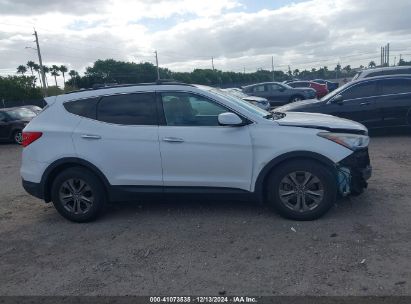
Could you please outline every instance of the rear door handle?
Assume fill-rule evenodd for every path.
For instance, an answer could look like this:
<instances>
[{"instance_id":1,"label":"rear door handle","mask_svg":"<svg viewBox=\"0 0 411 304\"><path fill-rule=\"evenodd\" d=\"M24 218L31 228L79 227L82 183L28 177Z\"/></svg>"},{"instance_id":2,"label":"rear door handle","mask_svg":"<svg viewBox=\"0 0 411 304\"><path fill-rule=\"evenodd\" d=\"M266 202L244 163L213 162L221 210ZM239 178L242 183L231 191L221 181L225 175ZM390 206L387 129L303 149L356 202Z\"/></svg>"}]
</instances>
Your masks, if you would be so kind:
<instances>
[{"instance_id":1,"label":"rear door handle","mask_svg":"<svg viewBox=\"0 0 411 304\"><path fill-rule=\"evenodd\" d=\"M96 140L97 139L101 139L101 136L97 135L87 134L82 134L81 137L85 139L92 139Z\"/></svg>"},{"instance_id":2,"label":"rear door handle","mask_svg":"<svg viewBox=\"0 0 411 304\"><path fill-rule=\"evenodd\" d=\"M173 137L165 137L164 136L163 141L168 142L170 142L181 143L185 141L181 138Z\"/></svg>"}]
</instances>

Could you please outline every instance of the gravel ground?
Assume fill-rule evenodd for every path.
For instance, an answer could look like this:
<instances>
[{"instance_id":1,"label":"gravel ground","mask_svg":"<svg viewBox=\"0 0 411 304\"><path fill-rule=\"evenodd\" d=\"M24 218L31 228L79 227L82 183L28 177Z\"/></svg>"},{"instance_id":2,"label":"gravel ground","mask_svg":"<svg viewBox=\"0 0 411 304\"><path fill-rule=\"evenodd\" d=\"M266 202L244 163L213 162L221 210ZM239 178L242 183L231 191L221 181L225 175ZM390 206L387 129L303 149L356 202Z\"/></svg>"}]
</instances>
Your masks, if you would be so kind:
<instances>
[{"instance_id":1,"label":"gravel ground","mask_svg":"<svg viewBox=\"0 0 411 304\"><path fill-rule=\"evenodd\" d=\"M367 191L363 195L339 201L325 217L313 222L297 222L283 219L264 207L248 202L201 202L190 200L174 202L143 202L131 204L121 204L111 207L108 214L96 222L87 224L75 224L65 220L57 214L53 207L29 196L22 189L18 170L20 165L20 146L0 144L0 295L217 295L224 292L228 295L411 295L411 185L411 141L409 136L395 136L372 137L370 151L374 172Z\"/></svg>"}]
</instances>

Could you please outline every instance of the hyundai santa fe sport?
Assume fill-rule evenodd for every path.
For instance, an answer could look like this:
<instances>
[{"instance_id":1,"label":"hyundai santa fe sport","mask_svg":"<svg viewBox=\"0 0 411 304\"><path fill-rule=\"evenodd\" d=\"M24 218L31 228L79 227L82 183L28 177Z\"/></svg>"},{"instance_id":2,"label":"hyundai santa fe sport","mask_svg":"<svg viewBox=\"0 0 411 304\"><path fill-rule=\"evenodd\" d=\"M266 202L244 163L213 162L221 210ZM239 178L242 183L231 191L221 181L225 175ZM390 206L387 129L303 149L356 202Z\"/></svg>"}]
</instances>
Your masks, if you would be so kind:
<instances>
[{"instance_id":1,"label":"hyundai santa fe sport","mask_svg":"<svg viewBox=\"0 0 411 304\"><path fill-rule=\"evenodd\" d=\"M311 220L323 215L333 204L338 196L361 193L366 186L371 173L368 151L369 138L365 127L359 123L323 114L295 113L269 113L236 97L214 88L176 83L156 83L113 87L82 91L46 98L47 107L26 126L23 132L23 147L21 173L24 187L27 192L47 202L52 202L59 213L67 219L78 222L91 221L99 215L107 203L138 200L144 194L160 194L166 196L176 193L226 195L242 195L271 205L284 217L299 220Z\"/></svg>"}]
</instances>

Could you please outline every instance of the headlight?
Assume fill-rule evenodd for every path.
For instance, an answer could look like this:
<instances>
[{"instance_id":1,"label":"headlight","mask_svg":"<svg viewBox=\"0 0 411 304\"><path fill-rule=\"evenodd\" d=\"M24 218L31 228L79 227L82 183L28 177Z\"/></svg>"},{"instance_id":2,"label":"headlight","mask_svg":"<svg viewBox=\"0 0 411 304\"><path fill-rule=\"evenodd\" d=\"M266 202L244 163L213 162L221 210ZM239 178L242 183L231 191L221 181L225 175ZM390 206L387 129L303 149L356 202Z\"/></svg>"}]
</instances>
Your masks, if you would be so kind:
<instances>
[{"instance_id":1,"label":"headlight","mask_svg":"<svg viewBox=\"0 0 411 304\"><path fill-rule=\"evenodd\" d=\"M352 150L356 150L367 147L369 143L369 136L365 135L352 134L348 133L337 133L325 132L321 132L316 135L328 139L334 142L344 146Z\"/></svg>"}]
</instances>

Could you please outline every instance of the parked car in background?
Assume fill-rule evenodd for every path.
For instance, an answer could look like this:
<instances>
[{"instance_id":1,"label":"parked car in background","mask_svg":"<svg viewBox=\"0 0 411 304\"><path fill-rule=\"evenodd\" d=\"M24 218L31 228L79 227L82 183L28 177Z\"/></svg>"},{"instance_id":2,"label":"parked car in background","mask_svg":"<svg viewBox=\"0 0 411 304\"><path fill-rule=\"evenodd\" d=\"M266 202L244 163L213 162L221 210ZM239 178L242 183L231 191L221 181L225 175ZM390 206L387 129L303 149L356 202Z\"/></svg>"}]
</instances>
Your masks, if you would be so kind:
<instances>
[{"instance_id":1,"label":"parked car in background","mask_svg":"<svg viewBox=\"0 0 411 304\"><path fill-rule=\"evenodd\" d=\"M26 106L22 106L22 108L26 108L32 111L36 114L39 114L42 110L42 108L38 106L32 105L24 105Z\"/></svg>"},{"instance_id":2,"label":"parked car in background","mask_svg":"<svg viewBox=\"0 0 411 304\"><path fill-rule=\"evenodd\" d=\"M238 88L227 88L222 90L227 92L233 95L259 107L265 110L269 110L270 108L270 104L266 98L264 98L256 96L250 96L242 92L242 90Z\"/></svg>"},{"instance_id":3,"label":"parked car in background","mask_svg":"<svg viewBox=\"0 0 411 304\"><path fill-rule=\"evenodd\" d=\"M202 196L211 194L232 198L241 196L270 204L283 216L298 220L311 220L319 217L333 206L338 193L345 195L362 192L371 173L368 151L369 138L365 127L358 123L326 115L292 113L285 115L274 115L219 89L185 84L156 82L156 83L98 89L45 98L49 106L24 129L21 172L24 188L29 193L48 202L52 201L58 212L67 219L78 222L85 222L97 218L107 202L134 201L149 194L170 196L174 193Z\"/></svg>"},{"instance_id":4,"label":"parked car in background","mask_svg":"<svg viewBox=\"0 0 411 304\"><path fill-rule=\"evenodd\" d=\"M352 81L370 77L380 76L397 75L404 75L406 74L411 75L411 66L394 66L392 67L382 67L378 68L366 69L363 70L358 72L352 79Z\"/></svg>"},{"instance_id":5,"label":"parked car in background","mask_svg":"<svg viewBox=\"0 0 411 304\"><path fill-rule=\"evenodd\" d=\"M242 87L242 91L246 94L265 98L269 100L271 106L277 106L301 100L315 98L316 96L316 91L311 88L292 88L286 84L275 82L265 82L246 86Z\"/></svg>"},{"instance_id":6,"label":"parked car in background","mask_svg":"<svg viewBox=\"0 0 411 304\"><path fill-rule=\"evenodd\" d=\"M275 109L281 112L308 112L329 114L357 121L370 128L407 127L411 127L411 75L409 76L384 76L365 78L350 82L327 95L319 100L308 100L294 103Z\"/></svg>"},{"instance_id":7,"label":"parked car in background","mask_svg":"<svg viewBox=\"0 0 411 304\"><path fill-rule=\"evenodd\" d=\"M36 116L34 112L26 108L13 107L15 108L4 108L0 109L0 141L11 141L21 145L22 142L22 131L27 124L32 118Z\"/></svg>"},{"instance_id":8,"label":"parked car in background","mask_svg":"<svg viewBox=\"0 0 411 304\"><path fill-rule=\"evenodd\" d=\"M315 82L309 81L297 81L293 82L289 82L288 85L294 88L314 88L312 89L316 90L317 96L319 98L321 98L329 93L328 89L326 84L320 84Z\"/></svg>"},{"instance_id":9,"label":"parked car in background","mask_svg":"<svg viewBox=\"0 0 411 304\"><path fill-rule=\"evenodd\" d=\"M318 83L326 85L329 92L331 92L333 91L339 87L339 84L336 82L334 82L322 79L315 79L311 81Z\"/></svg>"}]
</instances>

